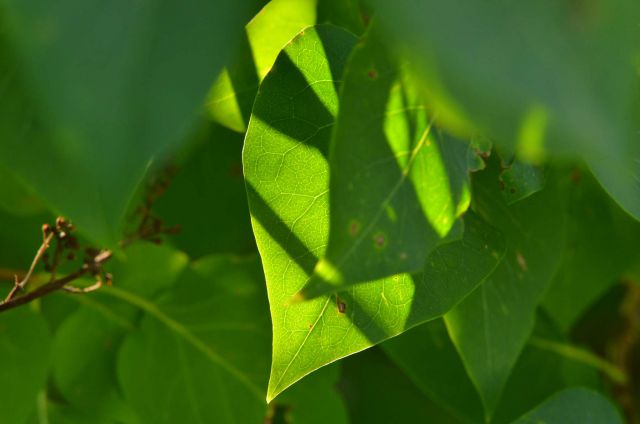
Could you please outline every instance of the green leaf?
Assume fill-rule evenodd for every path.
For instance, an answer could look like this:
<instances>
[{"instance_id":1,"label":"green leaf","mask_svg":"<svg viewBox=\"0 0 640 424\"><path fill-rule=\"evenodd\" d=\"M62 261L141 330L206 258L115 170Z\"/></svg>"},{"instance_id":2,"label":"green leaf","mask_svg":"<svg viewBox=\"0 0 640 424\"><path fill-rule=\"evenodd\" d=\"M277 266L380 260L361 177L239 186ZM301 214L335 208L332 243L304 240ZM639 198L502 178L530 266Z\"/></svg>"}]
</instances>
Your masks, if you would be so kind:
<instances>
[{"instance_id":1,"label":"green leaf","mask_svg":"<svg viewBox=\"0 0 640 424\"><path fill-rule=\"evenodd\" d=\"M133 330L138 310L130 305L106 296L100 291L91 296L75 296L71 299L83 305L79 310L69 315L58 328L55 335L52 354L52 374L58 390L74 408L82 412L90 412L101 416L115 418L112 414L121 414L126 408L117 384L116 367L117 353L125 336ZM121 290L147 297L172 286L187 264L187 259L185 255L166 246L158 246L148 243L137 243L127 247L126 256L114 258L115 262L112 266L115 284Z\"/></svg>"},{"instance_id":2,"label":"green leaf","mask_svg":"<svg viewBox=\"0 0 640 424\"><path fill-rule=\"evenodd\" d=\"M6 212L0 208L0 240L3 240L0 244L0 280L12 283L15 275L18 271L22 273L28 269L38 249L42 242L42 232L41 228L44 223L52 221L52 217L48 214L43 213L31 216L17 216ZM10 284L3 284L4 287L0 286L0 291L6 295L10 288Z\"/></svg>"},{"instance_id":3,"label":"green leaf","mask_svg":"<svg viewBox=\"0 0 640 424\"><path fill-rule=\"evenodd\" d=\"M183 273L173 289L154 302L121 289L109 288L104 292L140 308L146 313L139 330L129 335L120 352L118 362L118 376L126 398L143 422L165 423L182 422L259 422L264 415L264 400L269 354L269 325L264 284L257 259L243 260L211 256L195 263Z\"/></svg>"},{"instance_id":4,"label":"green leaf","mask_svg":"<svg viewBox=\"0 0 640 424\"><path fill-rule=\"evenodd\" d=\"M25 422L36 405L36 398L39 392L44 389L50 360L49 356L51 339L45 320L27 308L23 308L1 313L0 318L0 361L3 365L0 369L0 379L3 383L0 387L0 408L3 422L19 424Z\"/></svg>"},{"instance_id":5,"label":"green leaf","mask_svg":"<svg viewBox=\"0 0 640 424\"><path fill-rule=\"evenodd\" d=\"M7 212L15 215L28 216L32 216L44 212L44 204L32 190L31 190L11 172L0 166L0 209Z\"/></svg>"},{"instance_id":6,"label":"green leaf","mask_svg":"<svg viewBox=\"0 0 640 424\"><path fill-rule=\"evenodd\" d=\"M255 251L255 243L252 234L242 171L242 136L217 125L207 125L197 137L196 144L189 149L187 157L177 163L178 172L171 180L170 188L154 203L154 212L169 226L180 225L180 231L176 234L168 237L174 245L194 259L213 253L231 253L244 254Z\"/></svg>"},{"instance_id":7,"label":"green leaf","mask_svg":"<svg viewBox=\"0 0 640 424\"><path fill-rule=\"evenodd\" d=\"M332 76L331 69L339 70L355 38L337 27L319 26L308 30L286 48L261 86L245 142L244 163L252 221L266 276L274 331L273 358L268 394L269 400L307 374L342 357L364 349L401 332L412 326L445 313L489 274L501 258L504 248L502 237L470 212L465 218L466 224L464 239L440 246L428 259L424 272L414 275L403 274L354 287L337 295L327 295L305 302L292 303L291 299L307 281L318 259L324 252L329 231L327 196L328 187L326 150L329 142L329 132L322 132L298 119L287 118L292 110L318 118L322 115L314 111L323 104L337 106ZM306 95L305 87L310 87L322 94L317 99L299 98L291 94ZM325 121L316 122L317 127L330 126L333 118L330 114ZM324 67L324 74L318 74L318 62ZM283 100L274 108L273 98ZM300 73L311 74L305 80Z\"/></svg>"},{"instance_id":8,"label":"green leaf","mask_svg":"<svg viewBox=\"0 0 640 424\"><path fill-rule=\"evenodd\" d=\"M406 376L410 380L430 399L462 422L470 423L483 421L483 405L474 387L465 370L464 366L449 337L443 320L439 319L415 327L399 336L385 342L379 346L386 354Z\"/></svg>"},{"instance_id":9,"label":"green leaf","mask_svg":"<svg viewBox=\"0 0 640 424\"><path fill-rule=\"evenodd\" d=\"M246 25L244 40L231 65L223 71L209 93L207 101L207 109L213 120L237 132L245 132L254 100L259 84L269 71L283 46L303 29L316 23L316 0L272 0Z\"/></svg>"},{"instance_id":10,"label":"green leaf","mask_svg":"<svg viewBox=\"0 0 640 424\"><path fill-rule=\"evenodd\" d=\"M577 169L572 172L569 194L569 213L567 243L567 248L564 252L562 263L544 299L545 308L563 330L567 331L590 305L610 288L639 255L637 249L637 244L640 239L640 224L625 213L611 200L598 184L590 173Z\"/></svg>"},{"instance_id":11,"label":"green leaf","mask_svg":"<svg viewBox=\"0 0 640 424\"><path fill-rule=\"evenodd\" d=\"M356 356L348 358L343 361L343 377L341 382L352 422L374 424L422 422L427 423L458 423L462 422L449 414L435 403L428 398L381 352L377 349L371 349Z\"/></svg>"},{"instance_id":12,"label":"green leaf","mask_svg":"<svg viewBox=\"0 0 640 424\"><path fill-rule=\"evenodd\" d=\"M616 408L603 396L599 393L581 388L568 389L554 396L536 408L524 415L513 423L518 424L541 423L555 424L559 424L572 422L589 424L604 423L614 424L623 422Z\"/></svg>"},{"instance_id":13,"label":"green leaf","mask_svg":"<svg viewBox=\"0 0 640 424\"><path fill-rule=\"evenodd\" d=\"M507 247L504 259L490 277L468 297L444 317L453 341L462 358L469 374L480 394L489 417L493 412L512 369L533 328L535 320L535 311L559 264L564 247L565 235L565 210L562 186L559 180L550 178L545 189L513 205L508 205L501 193L498 182L499 165L495 163L486 171L474 175L474 201L479 214L503 233L506 239Z\"/></svg>"},{"instance_id":14,"label":"green leaf","mask_svg":"<svg viewBox=\"0 0 640 424\"><path fill-rule=\"evenodd\" d=\"M381 345L382 349L427 396L462 422L475 423L484 421L482 403L465 371L464 366L448 336L444 323L440 319L419 326ZM515 365L506 387L505 394L499 405L491 422L496 424L510 422L554 393L565 388L577 385L586 385L596 388L599 380L598 369L573 357L559 355L558 351L541 347L542 343L533 343L532 338ZM549 344L567 346L558 334L550 334L538 320L536 325L535 342L545 341Z\"/></svg>"},{"instance_id":15,"label":"green leaf","mask_svg":"<svg viewBox=\"0 0 640 424\"><path fill-rule=\"evenodd\" d=\"M132 413L127 409L119 409L120 405L106 408L106 414L101 411L81 411L71 406L54 402L48 399L43 391L38 397L38 402L37 409L32 415L27 424L59 423L70 424L112 424L116 422L120 424L140 424Z\"/></svg>"},{"instance_id":16,"label":"green leaf","mask_svg":"<svg viewBox=\"0 0 640 424\"><path fill-rule=\"evenodd\" d=\"M80 410L101 414L124 402L118 393L116 375L116 353L127 329L133 326L127 319L113 315L112 319L106 319L102 312L87 306L72 315L60 326L55 336L52 354L52 372L56 386L68 402Z\"/></svg>"},{"instance_id":17,"label":"green leaf","mask_svg":"<svg viewBox=\"0 0 640 424\"><path fill-rule=\"evenodd\" d=\"M501 165L503 169L499 176L501 190L508 204L513 204L543 189L545 181L544 172L543 168L530 163L525 162L516 157L513 153L507 152L500 148L499 154L501 158Z\"/></svg>"},{"instance_id":18,"label":"green leaf","mask_svg":"<svg viewBox=\"0 0 640 424\"><path fill-rule=\"evenodd\" d=\"M470 202L468 158L470 148L468 144L437 133L408 76L404 76L375 38L376 33L371 31L364 42L355 48L345 73L340 102L340 113L337 119L330 159L330 236L325 255L316 266L315 274L300 294L308 299L352 284L390 276L397 273L418 271L423 269L427 255L453 228L457 218L466 210Z\"/></svg>"},{"instance_id":19,"label":"green leaf","mask_svg":"<svg viewBox=\"0 0 640 424\"><path fill-rule=\"evenodd\" d=\"M389 45L404 53L422 73L424 84L442 120L448 127L468 134L477 129L487 133L501 144L516 147L518 152L532 159L540 160L546 152L579 155L588 162L601 182L626 210L640 220L640 145L637 133L638 99L638 76L636 67L638 39L635 30L640 14L639 4L632 0L573 2L541 1L537 2L463 1L432 0L421 2L403 0L396 2L376 1L379 21L387 32Z\"/></svg>"},{"instance_id":20,"label":"green leaf","mask_svg":"<svg viewBox=\"0 0 640 424\"><path fill-rule=\"evenodd\" d=\"M191 128L212 81L227 59L235 39L251 10L251 1L212 2L200 0L190 0L186 3L145 2L132 5L125 1L110 2L67 0L54 4L44 0L15 1L3 0L2 19L5 30L0 35L10 42L3 46L0 73L4 88L0 127L3 137L0 147L2 163L13 170L95 241L112 247L119 240L123 216L130 198L151 159L179 143Z\"/></svg>"},{"instance_id":21,"label":"green leaf","mask_svg":"<svg viewBox=\"0 0 640 424\"><path fill-rule=\"evenodd\" d=\"M360 0L318 0L317 9L317 21L319 24L330 23L349 30L357 35L361 35L365 30L365 23Z\"/></svg>"},{"instance_id":22,"label":"green leaf","mask_svg":"<svg viewBox=\"0 0 640 424\"><path fill-rule=\"evenodd\" d=\"M335 363L323 368L298 384L297 384L269 405L285 409L285 414L288 422L310 424L324 424L328 423L343 424L349 423L348 414L342 397L338 391L338 385L340 378L341 364Z\"/></svg>"}]
</instances>

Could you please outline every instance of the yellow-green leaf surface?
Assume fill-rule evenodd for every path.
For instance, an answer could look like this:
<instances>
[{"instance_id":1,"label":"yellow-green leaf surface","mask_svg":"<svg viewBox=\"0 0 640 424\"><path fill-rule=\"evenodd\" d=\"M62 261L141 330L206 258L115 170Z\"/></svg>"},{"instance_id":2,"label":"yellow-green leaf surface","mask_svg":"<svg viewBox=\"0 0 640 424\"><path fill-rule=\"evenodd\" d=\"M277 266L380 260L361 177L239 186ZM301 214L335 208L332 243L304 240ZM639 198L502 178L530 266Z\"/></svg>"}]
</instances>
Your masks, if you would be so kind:
<instances>
[{"instance_id":1,"label":"yellow-green leaf surface","mask_svg":"<svg viewBox=\"0 0 640 424\"><path fill-rule=\"evenodd\" d=\"M245 27L245 36L233 63L223 71L212 88L207 101L207 108L213 120L235 131L245 132L253 103L259 84L271 68L278 54L285 44L303 29L316 23L316 0L271 0Z\"/></svg>"},{"instance_id":2,"label":"yellow-green leaf surface","mask_svg":"<svg viewBox=\"0 0 640 424\"><path fill-rule=\"evenodd\" d=\"M330 157L330 235L326 253L316 267L314 275L301 294L308 298L346 287L352 284L387 277L394 274L422 270L429 252L449 234L458 216L466 210L470 202L468 159L470 145L439 133L432 124L423 102L417 96L409 77L402 72L376 39L377 33L370 31L364 42L355 49L346 71L340 101L340 113L337 119ZM460 238L455 232L451 238Z\"/></svg>"},{"instance_id":3,"label":"yellow-green leaf surface","mask_svg":"<svg viewBox=\"0 0 640 424\"><path fill-rule=\"evenodd\" d=\"M122 222L129 200L152 158L181 142L193 125L211 84L229 56L242 26L250 17L252 6L248 0L166 2L148 1L132 3L128 1L68 0L53 2L45 0L2 0L1 6L0 108L0 159L4 165L14 171L56 209L73 221L81 231L102 245L114 246L120 238Z\"/></svg>"},{"instance_id":4,"label":"yellow-green leaf surface","mask_svg":"<svg viewBox=\"0 0 640 424\"><path fill-rule=\"evenodd\" d=\"M499 164L495 160L486 171L474 175L474 204L479 214L490 223L502 231L506 239L507 249L503 261L486 281L445 316L448 330L471 378L479 392L489 418L495 408L511 371L535 324L535 311L561 260L564 247L566 212L562 183L551 177L544 189L512 205L502 196L499 184Z\"/></svg>"},{"instance_id":5,"label":"yellow-green leaf surface","mask_svg":"<svg viewBox=\"0 0 640 424\"><path fill-rule=\"evenodd\" d=\"M637 122L639 108L637 58L639 43L637 24L640 19L640 4L634 0L557 1L547 0L533 2L429 0L420 2L405 0L390 2L376 1L379 22L384 26L389 45L405 53L420 70L431 100L448 126L467 133L474 128L490 134L500 144L516 147L519 152L533 159L541 159L546 151L564 155L582 156L589 164L600 181L625 209L640 220L640 144Z\"/></svg>"},{"instance_id":6,"label":"yellow-green leaf surface","mask_svg":"<svg viewBox=\"0 0 640 424\"><path fill-rule=\"evenodd\" d=\"M473 214L467 215L464 239L440 246L428 259L424 272L415 275L403 274L357 286L337 295L325 295L309 301L291 303L292 299L309 278L319 258L324 254L329 234L328 180L329 166L326 156L329 145L330 131L338 109L337 89L347 56L355 43L355 37L337 27L319 26L302 33L281 53L272 71L261 85L245 141L244 166L253 225L266 276L273 326L273 357L267 399L272 399L293 383L318 368L395 335L416 324L443 314L479 283L497 264L503 253L503 240L497 232Z\"/></svg>"}]
</instances>

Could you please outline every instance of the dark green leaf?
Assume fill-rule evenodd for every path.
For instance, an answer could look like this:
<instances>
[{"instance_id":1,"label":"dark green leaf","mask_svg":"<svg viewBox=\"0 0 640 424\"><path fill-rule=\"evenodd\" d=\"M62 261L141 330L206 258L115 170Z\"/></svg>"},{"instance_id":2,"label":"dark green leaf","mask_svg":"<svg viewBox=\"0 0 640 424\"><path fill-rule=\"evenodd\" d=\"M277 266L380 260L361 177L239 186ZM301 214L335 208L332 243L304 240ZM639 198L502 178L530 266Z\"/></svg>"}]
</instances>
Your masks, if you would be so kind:
<instances>
[{"instance_id":1,"label":"dark green leaf","mask_svg":"<svg viewBox=\"0 0 640 424\"><path fill-rule=\"evenodd\" d=\"M544 299L544 307L564 330L568 330L587 307L607 290L620 277L639 255L637 247L640 239L640 224L631 218L609 199L607 195L588 172L577 169L572 173L569 196L568 240L562 263Z\"/></svg>"},{"instance_id":2,"label":"dark green leaf","mask_svg":"<svg viewBox=\"0 0 640 424\"><path fill-rule=\"evenodd\" d=\"M244 254L255 251L255 243L253 239L242 172L242 136L217 125L211 125L206 128L198 138L197 144L190 149L188 156L177 164L178 172L171 180L169 188L154 205L154 210L163 220L166 226L179 226L181 231L169 237L172 243L192 258L196 258L213 253L233 253Z\"/></svg>"},{"instance_id":3,"label":"dark green leaf","mask_svg":"<svg viewBox=\"0 0 640 424\"><path fill-rule=\"evenodd\" d=\"M348 414L341 395L338 391L338 386L341 368L341 364L335 363L323 368L291 388L269 406L277 408L284 408L287 422L307 424L345 424L349 423Z\"/></svg>"},{"instance_id":4,"label":"dark green leaf","mask_svg":"<svg viewBox=\"0 0 640 424\"><path fill-rule=\"evenodd\" d=\"M372 349L353 357L347 358L343 363L343 375L341 386L348 406L351 422L356 423L380 424L395 423L410 423L417 422L446 424L462 422L449 414L428 398L391 362L377 349Z\"/></svg>"},{"instance_id":5,"label":"dark green leaf","mask_svg":"<svg viewBox=\"0 0 640 424\"><path fill-rule=\"evenodd\" d=\"M555 153L578 155L587 160L600 181L626 210L640 220L640 146L637 130L639 80L635 64L638 45L636 27L640 14L640 5L633 0L556 1L552 0L529 2L428 0L421 2L402 0L394 2L377 1L378 19L387 32L389 45L405 54L421 72L432 103L449 127L468 134L477 129L490 134L501 144L516 147L518 152L533 159L541 159L545 150Z\"/></svg>"},{"instance_id":6,"label":"dark green leaf","mask_svg":"<svg viewBox=\"0 0 640 424\"><path fill-rule=\"evenodd\" d=\"M474 201L479 214L504 233L507 244L507 249L504 259L492 275L468 297L444 317L453 341L462 357L469 375L479 391L489 417L498 402L511 370L532 330L535 320L535 311L560 262L565 240L565 210L562 185L558 178L550 177L545 189L513 205L508 205L501 193L498 182L499 167L496 160L488 170L474 175Z\"/></svg>"},{"instance_id":7,"label":"dark green leaf","mask_svg":"<svg viewBox=\"0 0 640 424\"><path fill-rule=\"evenodd\" d=\"M69 0L53 3L43 0L2 0L4 30L0 35L10 42L10 49L3 45L0 72L4 89L0 125L3 135L0 152L3 164L12 169L94 240L110 246L117 242L128 201L151 159L180 142L191 128L212 81L227 59L241 28L251 12L251 2L190 0L186 2L110 2Z\"/></svg>"},{"instance_id":8,"label":"dark green leaf","mask_svg":"<svg viewBox=\"0 0 640 424\"><path fill-rule=\"evenodd\" d=\"M514 422L516 424L528 424L541 423L556 424L573 423L596 424L604 423L615 424L623 422L618 412L612 404L603 396L596 392L580 388L568 389L554 396L536 408L524 415Z\"/></svg>"}]
</instances>

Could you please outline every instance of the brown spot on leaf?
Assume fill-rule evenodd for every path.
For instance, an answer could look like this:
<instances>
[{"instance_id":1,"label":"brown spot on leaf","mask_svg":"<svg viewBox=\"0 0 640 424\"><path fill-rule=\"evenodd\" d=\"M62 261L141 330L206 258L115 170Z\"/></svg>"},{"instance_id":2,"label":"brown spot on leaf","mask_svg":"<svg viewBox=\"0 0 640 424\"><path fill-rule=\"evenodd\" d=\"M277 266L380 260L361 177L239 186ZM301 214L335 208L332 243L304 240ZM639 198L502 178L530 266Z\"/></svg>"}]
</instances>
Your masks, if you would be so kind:
<instances>
[{"instance_id":1,"label":"brown spot on leaf","mask_svg":"<svg viewBox=\"0 0 640 424\"><path fill-rule=\"evenodd\" d=\"M377 248L381 249L385 247L387 242L387 240L385 234L381 232L377 232L373 237L374 245Z\"/></svg>"},{"instance_id":2,"label":"brown spot on leaf","mask_svg":"<svg viewBox=\"0 0 640 424\"><path fill-rule=\"evenodd\" d=\"M360 230L361 226L359 221L355 220L352 220L349 224L349 226L348 231L351 236L354 236L358 234Z\"/></svg>"},{"instance_id":3,"label":"brown spot on leaf","mask_svg":"<svg viewBox=\"0 0 640 424\"><path fill-rule=\"evenodd\" d=\"M338 308L338 312L342 314L344 314L346 311L347 306L337 295L336 298L336 303Z\"/></svg>"},{"instance_id":4,"label":"brown spot on leaf","mask_svg":"<svg viewBox=\"0 0 640 424\"><path fill-rule=\"evenodd\" d=\"M516 259L519 266L522 270L526 272L528 270L527 263L523 255L518 251L516 251Z\"/></svg>"}]
</instances>

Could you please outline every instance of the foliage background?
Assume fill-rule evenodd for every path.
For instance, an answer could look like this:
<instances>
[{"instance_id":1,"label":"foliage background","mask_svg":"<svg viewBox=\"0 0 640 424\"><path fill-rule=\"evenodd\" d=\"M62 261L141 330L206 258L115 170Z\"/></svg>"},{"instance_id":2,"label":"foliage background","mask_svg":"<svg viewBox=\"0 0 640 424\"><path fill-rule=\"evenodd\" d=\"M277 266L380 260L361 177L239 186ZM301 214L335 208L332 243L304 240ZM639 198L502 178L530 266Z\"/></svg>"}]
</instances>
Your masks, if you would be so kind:
<instances>
[{"instance_id":1,"label":"foliage background","mask_svg":"<svg viewBox=\"0 0 640 424\"><path fill-rule=\"evenodd\" d=\"M394 1L317 0L138 2L0 0L0 279L3 299L10 292L16 274L24 277L42 240L41 226L62 215L73 221L80 244L114 252L106 267L114 284L80 296L59 291L0 315L0 423L197 423L544 422L640 422L640 314L640 147L637 124L640 7L632 0L547 0L533 3L465 0ZM31 293L54 278L39 264L26 289ZM71 273L82 261L64 257L57 274ZM85 288L94 281L84 277L73 284Z\"/></svg>"}]
</instances>

